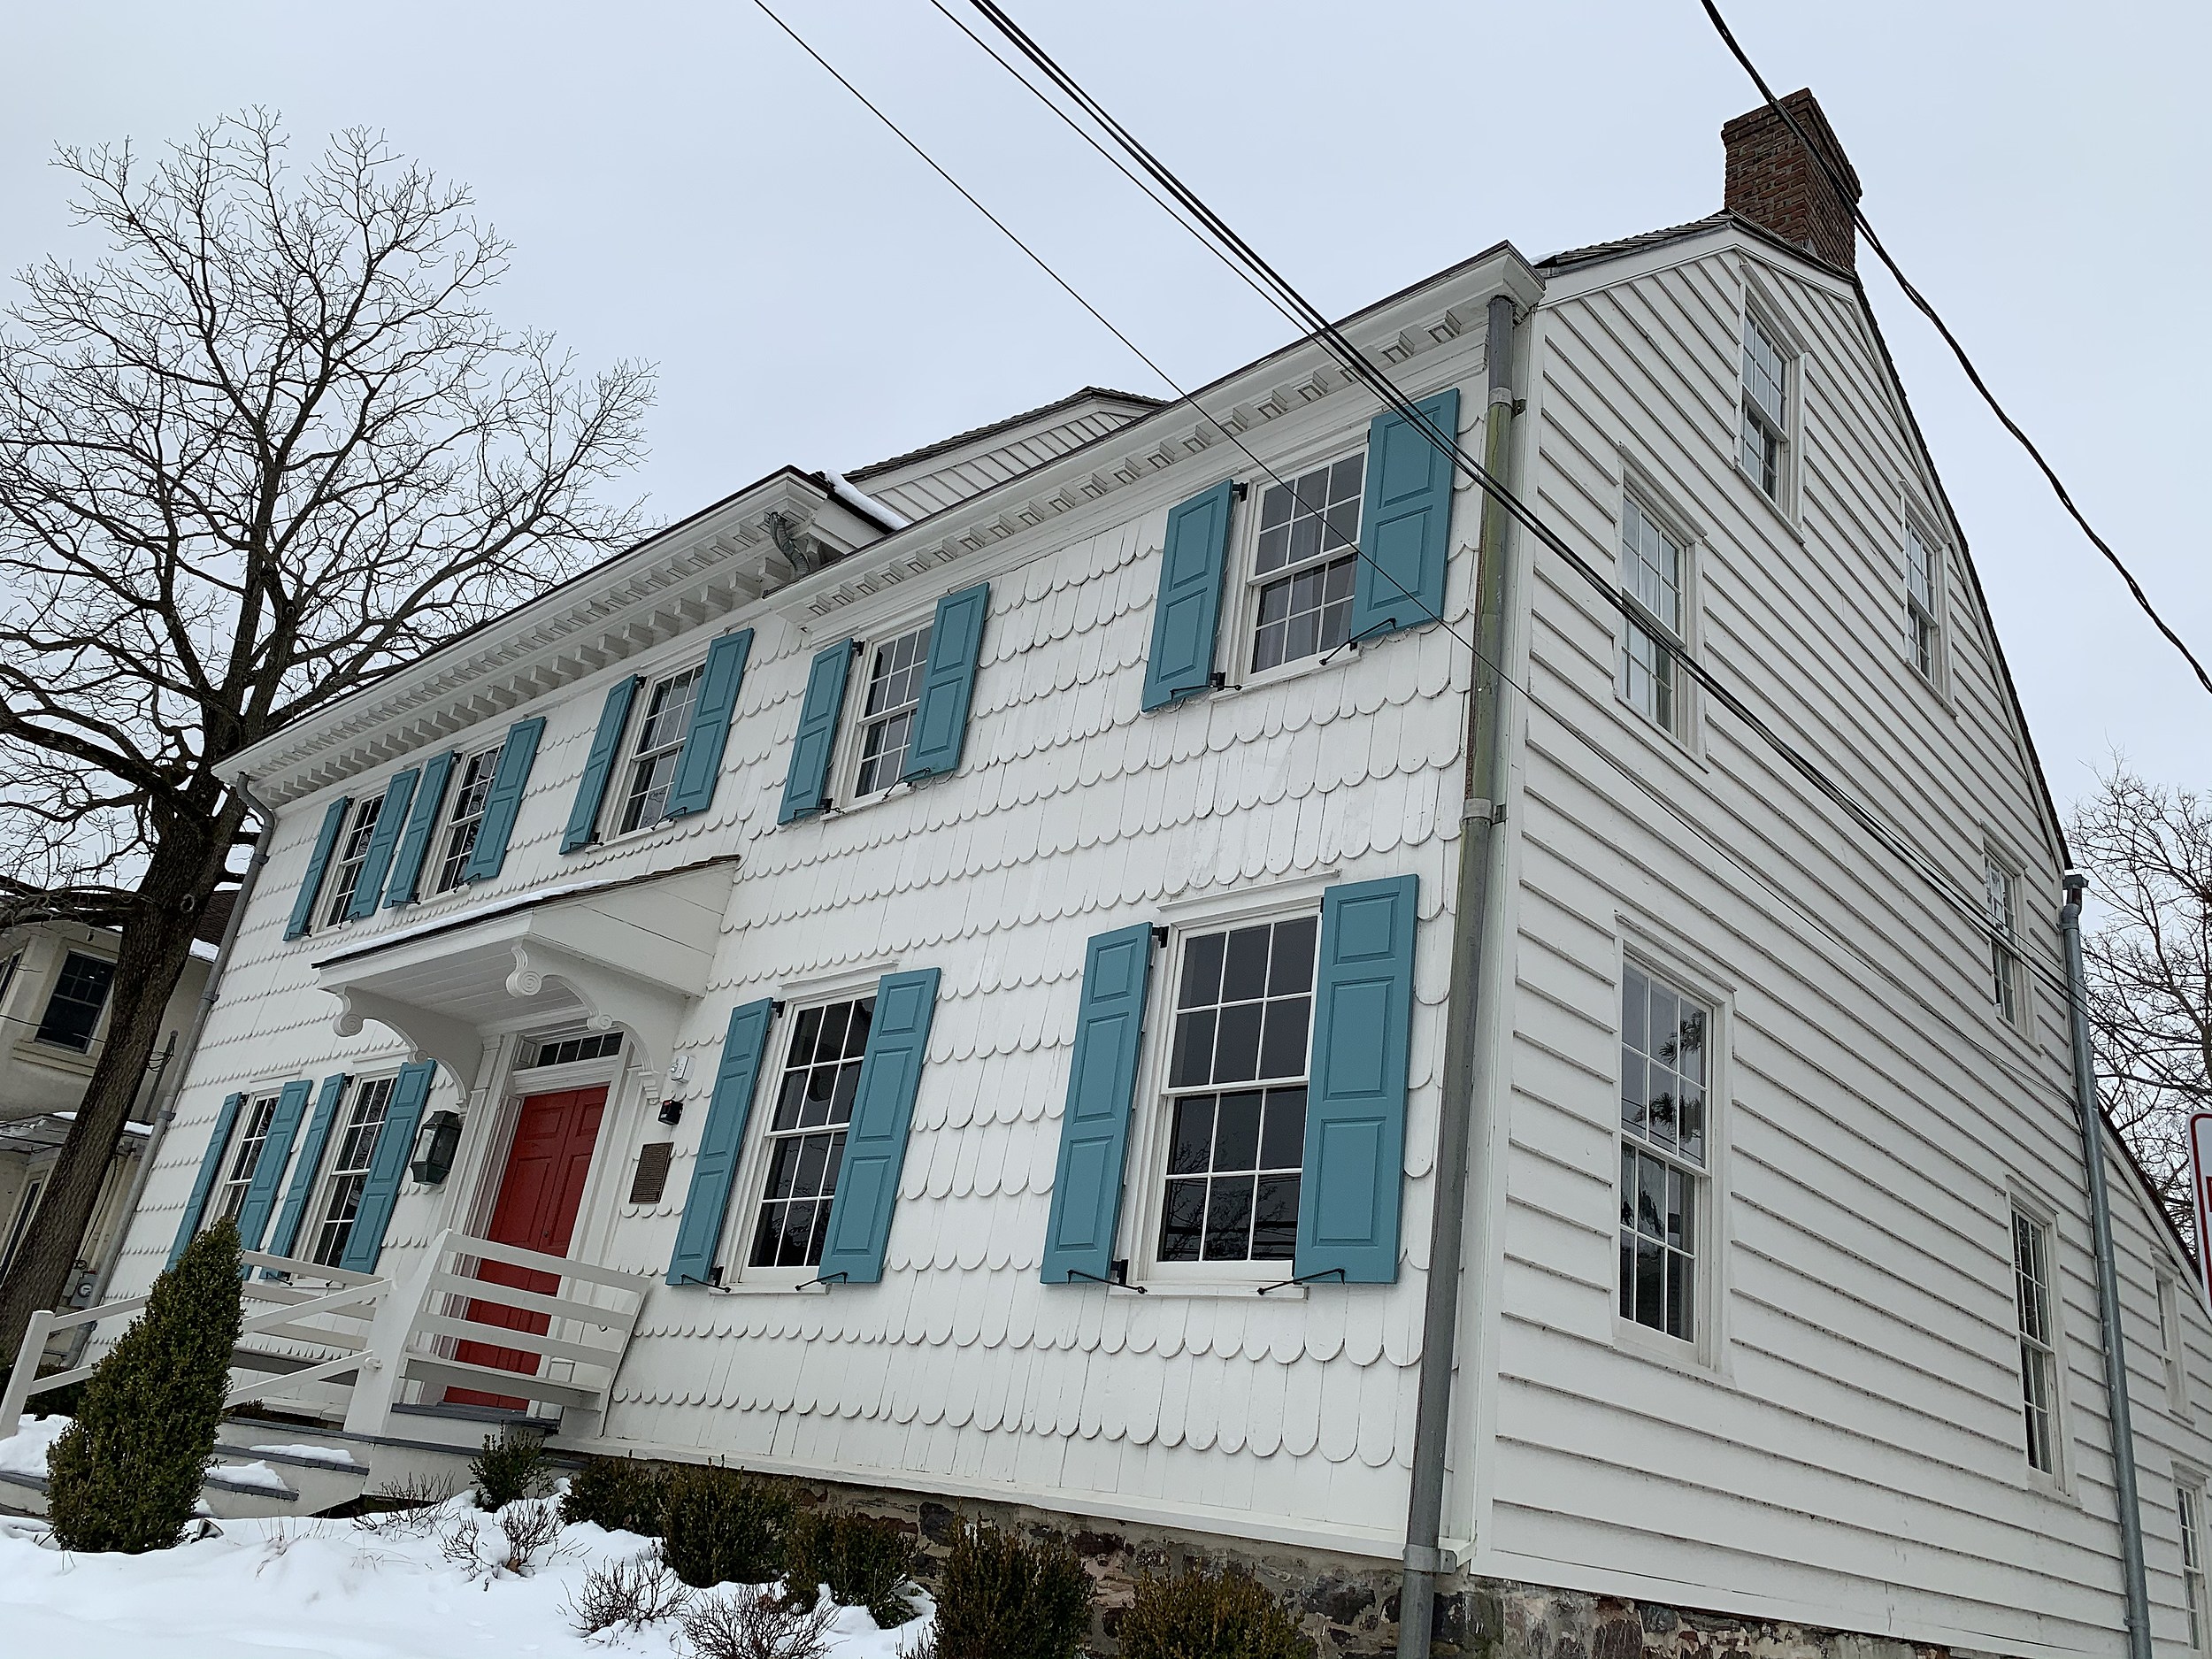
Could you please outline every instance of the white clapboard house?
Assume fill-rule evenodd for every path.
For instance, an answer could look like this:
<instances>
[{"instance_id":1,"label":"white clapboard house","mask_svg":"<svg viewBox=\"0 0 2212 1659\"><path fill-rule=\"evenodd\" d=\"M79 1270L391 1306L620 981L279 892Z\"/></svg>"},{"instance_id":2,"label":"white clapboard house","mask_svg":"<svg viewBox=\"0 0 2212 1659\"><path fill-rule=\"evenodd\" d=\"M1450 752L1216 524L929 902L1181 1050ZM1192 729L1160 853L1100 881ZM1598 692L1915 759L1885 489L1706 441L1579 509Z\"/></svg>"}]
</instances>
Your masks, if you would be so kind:
<instances>
[{"instance_id":1,"label":"white clapboard house","mask_svg":"<svg viewBox=\"0 0 2212 1659\"><path fill-rule=\"evenodd\" d=\"M1007 1504L1308 1574L1337 1647L1387 1646L1408 1523L1464 780L1479 493L1306 340L1171 404L1097 389L843 476L785 468L242 755L275 819L270 850L115 1283L134 1295L197 1228L230 1215L316 1306L262 1319L263 1404L321 1416L373 1463L402 1445L472 1443L489 1417L539 1413L563 1449L726 1461L920 1505ZM1532 264L1505 242L1352 316L1345 332L1475 455L1500 419L1514 487L1627 603L1523 531L1510 536L1509 718L1478 1026L1463 1271L1442 1528L1448 1629L1471 1647L1502 1608L1668 1624L1655 1608L2020 1655L2124 1651L2124 1551L2056 917L2065 849L1967 550L1853 270L1850 222L1767 113L1730 125L1726 209L1706 219ZM2212 1331L2183 1248L2108 1135L2152 1635L2175 1656L2209 1642L2200 1540L2212 1452ZM1671 658L1671 640L1856 803L1879 839ZM1512 396L1491 403L1486 318L1508 298Z\"/></svg>"}]
</instances>

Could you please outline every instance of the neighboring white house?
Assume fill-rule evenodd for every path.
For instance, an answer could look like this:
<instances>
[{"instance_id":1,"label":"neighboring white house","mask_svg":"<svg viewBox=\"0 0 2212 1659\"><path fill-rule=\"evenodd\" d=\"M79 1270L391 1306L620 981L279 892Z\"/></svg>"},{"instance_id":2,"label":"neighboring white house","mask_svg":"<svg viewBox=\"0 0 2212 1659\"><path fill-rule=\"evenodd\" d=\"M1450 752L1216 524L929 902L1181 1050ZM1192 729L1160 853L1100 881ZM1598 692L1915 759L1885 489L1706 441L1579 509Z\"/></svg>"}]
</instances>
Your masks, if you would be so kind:
<instances>
[{"instance_id":1,"label":"neighboring white house","mask_svg":"<svg viewBox=\"0 0 2212 1659\"><path fill-rule=\"evenodd\" d=\"M1263 1563L1348 1651L1388 1644L1407 1511L1448 982L1479 495L1308 340L1172 404L1095 390L849 476L780 471L241 757L277 818L270 854L116 1281L129 1294L219 1214L272 1251L394 1280L371 1371L328 1407L361 1436L462 1439L523 1396L565 1404L557 1446L729 1461L933 1504L1013 1503L1126 1540L1171 1538ZM2064 850L1966 549L1850 266L1850 228L1760 116L1730 127L1729 211L1532 265L1503 242L1345 323L1406 394L1481 452L1488 301L1516 308L1515 486L1631 602L1624 611L1525 534L1512 548L1510 766L1484 987L1447 1517L1454 1642L1534 1653L1576 1619L1663 1647L1709 1615L1800 1624L1797 1652L1852 1632L2023 1655L2119 1652L2124 1617L2096 1292L2055 921ZM2183 1252L2109 1140L2155 1640L2176 1656L2212 1640L2190 1525L2212 1463L2212 1328ZM612 1279L645 1293L610 1386L542 1328L562 1303L472 1325L432 1268L468 1277L471 1238L511 1247L478 1271L531 1294ZM1924 882L1654 646L1671 636L1942 879L1991 906L2001 940Z\"/></svg>"}]
</instances>

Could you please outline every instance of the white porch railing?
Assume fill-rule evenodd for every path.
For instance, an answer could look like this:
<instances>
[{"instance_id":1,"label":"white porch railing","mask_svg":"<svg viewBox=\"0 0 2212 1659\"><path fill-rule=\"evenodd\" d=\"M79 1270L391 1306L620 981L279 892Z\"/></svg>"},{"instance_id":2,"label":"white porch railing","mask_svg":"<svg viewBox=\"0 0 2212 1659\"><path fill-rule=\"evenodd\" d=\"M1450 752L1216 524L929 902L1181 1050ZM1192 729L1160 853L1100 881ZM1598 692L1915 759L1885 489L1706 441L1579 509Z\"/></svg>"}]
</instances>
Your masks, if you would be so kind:
<instances>
[{"instance_id":1,"label":"white porch railing","mask_svg":"<svg viewBox=\"0 0 2212 1659\"><path fill-rule=\"evenodd\" d=\"M240 1287L244 1302L268 1304L267 1310L245 1314L240 1338L259 1335L295 1342L329 1353L295 1369L235 1386L226 1394L225 1407L284 1394L312 1384L329 1381L363 1366L369 1321L392 1288L391 1280L257 1251L240 1253L250 1271ZM57 1333L138 1313L149 1300L142 1294L74 1312L36 1311L32 1315L4 1393L0 1391L0 1439L14 1433L28 1398L88 1378L96 1367L88 1363L44 1377L35 1375L49 1340ZM325 1317L344 1322L338 1326L302 1323Z\"/></svg>"}]
</instances>

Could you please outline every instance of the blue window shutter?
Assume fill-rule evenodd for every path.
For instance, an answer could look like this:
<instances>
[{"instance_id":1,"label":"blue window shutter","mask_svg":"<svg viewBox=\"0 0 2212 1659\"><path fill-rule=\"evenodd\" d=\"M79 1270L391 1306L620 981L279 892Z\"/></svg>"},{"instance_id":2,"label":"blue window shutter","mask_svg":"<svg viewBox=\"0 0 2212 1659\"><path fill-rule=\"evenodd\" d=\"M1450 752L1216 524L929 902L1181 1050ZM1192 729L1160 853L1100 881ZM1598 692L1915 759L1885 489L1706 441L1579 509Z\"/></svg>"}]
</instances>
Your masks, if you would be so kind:
<instances>
[{"instance_id":1,"label":"blue window shutter","mask_svg":"<svg viewBox=\"0 0 2212 1659\"><path fill-rule=\"evenodd\" d=\"M351 1229L339 1265L349 1271L374 1271L414 1144L435 1069L435 1062L425 1061L404 1065L397 1075L385 1119L379 1133Z\"/></svg>"},{"instance_id":2,"label":"blue window shutter","mask_svg":"<svg viewBox=\"0 0 2212 1659\"><path fill-rule=\"evenodd\" d=\"M1221 595L1233 513L1234 485L1225 481L1171 509L1168 515L1151 642L1142 695L1142 708L1152 710L1205 690L1212 685Z\"/></svg>"},{"instance_id":3,"label":"blue window shutter","mask_svg":"<svg viewBox=\"0 0 2212 1659\"><path fill-rule=\"evenodd\" d=\"M747 629L717 637L710 645L690 721L663 815L666 819L703 812L711 805L735 706L753 641L752 630Z\"/></svg>"},{"instance_id":4,"label":"blue window shutter","mask_svg":"<svg viewBox=\"0 0 2212 1659\"><path fill-rule=\"evenodd\" d=\"M671 1286L709 1283L744 1143L744 1138L767 1038L774 1018L774 1003L765 999L736 1007L731 1013L666 1280Z\"/></svg>"},{"instance_id":5,"label":"blue window shutter","mask_svg":"<svg viewBox=\"0 0 2212 1659\"><path fill-rule=\"evenodd\" d=\"M282 1087L237 1217L242 1249L259 1250L311 1087L309 1079L288 1080Z\"/></svg>"},{"instance_id":6,"label":"blue window shutter","mask_svg":"<svg viewBox=\"0 0 2212 1659\"><path fill-rule=\"evenodd\" d=\"M419 768L411 768L393 775L385 791L362 868L347 910L347 920L361 920L374 913L421 774Z\"/></svg>"},{"instance_id":7,"label":"blue window shutter","mask_svg":"<svg viewBox=\"0 0 2212 1659\"><path fill-rule=\"evenodd\" d=\"M1350 632L1356 641L1434 621L1442 616L1455 466L1448 450L1399 414L1386 412L1372 419L1367 452L1360 544L1363 554L1356 575ZM1416 410L1448 438L1456 438L1459 395L1453 388L1418 403Z\"/></svg>"},{"instance_id":8,"label":"blue window shutter","mask_svg":"<svg viewBox=\"0 0 2212 1659\"><path fill-rule=\"evenodd\" d=\"M827 805L829 778L839 721L856 642L849 639L822 649L812 660L790 757L786 787L779 813L780 825L819 812Z\"/></svg>"},{"instance_id":9,"label":"blue window shutter","mask_svg":"<svg viewBox=\"0 0 2212 1659\"><path fill-rule=\"evenodd\" d=\"M1391 1283L1397 1276L1404 1124L1408 1080L1417 879L1409 875L1329 887L1324 892L1310 1055L1310 1077L1294 1266L1298 1277L1340 1270L1347 1283Z\"/></svg>"},{"instance_id":10,"label":"blue window shutter","mask_svg":"<svg viewBox=\"0 0 2212 1659\"><path fill-rule=\"evenodd\" d=\"M306 869L296 892L285 933L288 941L306 935L311 929L314 907L320 892L326 872L351 803L349 798L341 797L328 805Z\"/></svg>"},{"instance_id":11,"label":"blue window shutter","mask_svg":"<svg viewBox=\"0 0 2212 1659\"><path fill-rule=\"evenodd\" d=\"M414 902L426 855L444 800L448 783L458 755L449 752L433 757L426 763L393 860L383 901L386 908L400 908Z\"/></svg>"},{"instance_id":12,"label":"blue window shutter","mask_svg":"<svg viewBox=\"0 0 2212 1659\"><path fill-rule=\"evenodd\" d=\"M348 1078L342 1073L325 1078L300 1143L291 1180L267 1248L271 1254L288 1256L292 1253L318 1177L332 1124Z\"/></svg>"},{"instance_id":13,"label":"blue window shutter","mask_svg":"<svg viewBox=\"0 0 2212 1659\"><path fill-rule=\"evenodd\" d=\"M989 596L987 582L942 596L936 606L928 660L901 778L910 780L954 772L960 764Z\"/></svg>"},{"instance_id":14,"label":"blue window shutter","mask_svg":"<svg viewBox=\"0 0 2212 1659\"><path fill-rule=\"evenodd\" d=\"M641 677L634 675L617 680L607 692L559 849L565 854L590 845L597 837L598 818L636 691L641 684Z\"/></svg>"},{"instance_id":15,"label":"blue window shutter","mask_svg":"<svg viewBox=\"0 0 2212 1659\"><path fill-rule=\"evenodd\" d=\"M473 846L460 878L463 883L493 879L500 874L545 722L543 717L534 717L513 723L505 737Z\"/></svg>"},{"instance_id":16,"label":"blue window shutter","mask_svg":"<svg viewBox=\"0 0 2212 1659\"><path fill-rule=\"evenodd\" d=\"M173 1267L198 1230L207 1202L219 1173L245 1096L235 1092L226 1097L219 1110L165 1265Z\"/></svg>"},{"instance_id":17,"label":"blue window shutter","mask_svg":"<svg viewBox=\"0 0 2212 1659\"><path fill-rule=\"evenodd\" d=\"M1151 926L1141 924L1094 936L1088 943L1041 1274L1046 1283L1109 1278L1123 1187L1125 1156L1141 1050L1153 942Z\"/></svg>"},{"instance_id":18,"label":"blue window shutter","mask_svg":"<svg viewBox=\"0 0 2212 1659\"><path fill-rule=\"evenodd\" d=\"M820 1271L826 1279L841 1273L848 1283L879 1282L940 978L938 969L884 975L879 981L873 1015L836 1184Z\"/></svg>"}]
</instances>

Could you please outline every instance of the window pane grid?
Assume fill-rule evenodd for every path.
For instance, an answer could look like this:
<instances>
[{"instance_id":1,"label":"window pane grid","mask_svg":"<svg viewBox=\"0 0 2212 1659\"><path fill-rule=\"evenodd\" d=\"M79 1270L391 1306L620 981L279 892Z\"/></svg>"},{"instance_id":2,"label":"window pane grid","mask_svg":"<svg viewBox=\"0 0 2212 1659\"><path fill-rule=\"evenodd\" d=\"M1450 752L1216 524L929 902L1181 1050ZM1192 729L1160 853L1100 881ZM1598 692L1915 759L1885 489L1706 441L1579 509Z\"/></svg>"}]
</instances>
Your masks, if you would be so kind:
<instances>
[{"instance_id":1,"label":"window pane grid","mask_svg":"<svg viewBox=\"0 0 2212 1659\"><path fill-rule=\"evenodd\" d=\"M1306 917L1187 937L1182 949L1168 1079L1169 1143L1157 1256L1162 1262L1283 1261L1294 1256L1303 1147L1317 918Z\"/></svg>"},{"instance_id":2,"label":"window pane grid","mask_svg":"<svg viewBox=\"0 0 2212 1659\"><path fill-rule=\"evenodd\" d=\"M474 847L501 750L494 748L467 757L449 811L446 837L434 891L442 893L460 886L461 877Z\"/></svg>"},{"instance_id":3,"label":"window pane grid","mask_svg":"<svg viewBox=\"0 0 2212 1659\"><path fill-rule=\"evenodd\" d=\"M352 825L344 841L331 900L326 912L326 926L344 921L361 875L382 803L381 794L365 798L356 808Z\"/></svg>"},{"instance_id":4,"label":"window pane grid","mask_svg":"<svg viewBox=\"0 0 2212 1659\"><path fill-rule=\"evenodd\" d=\"M1348 639L1357 559L1355 549L1363 486L1364 454L1348 457L1263 492L1253 570L1259 586L1251 667L1258 672L1335 649Z\"/></svg>"},{"instance_id":5,"label":"window pane grid","mask_svg":"<svg viewBox=\"0 0 2212 1659\"><path fill-rule=\"evenodd\" d=\"M35 1040L81 1052L88 1052L112 984L115 964L103 959L72 952L66 954L35 1033ZM12 957L7 966L12 973L14 964Z\"/></svg>"},{"instance_id":6,"label":"window pane grid","mask_svg":"<svg viewBox=\"0 0 2212 1659\"><path fill-rule=\"evenodd\" d=\"M219 1203L214 1210L213 1221L236 1217L242 1206L280 1098L273 1094L253 1099L247 1109L244 1125L235 1141L227 1165Z\"/></svg>"},{"instance_id":7,"label":"window pane grid","mask_svg":"<svg viewBox=\"0 0 2212 1659\"><path fill-rule=\"evenodd\" d=\"M2031 1467L2045 1474L2055 1474L2055 1364L2051 1308L2047 1228L2016 1210L2013 1215L2016 1302L2026 1451Z\"/></svg>"},{"instance_id":8,"label":"window pane grid","mask_svg":"<svg viewBox=\"0 0 2212 1659\"><path fill-rule=\"evenodd\" d=\"M749 1258L752 1268L819 1265L853 1103L872 1018L872 996L802 1010L795 1020L767 1131L768 1171Z\"/></svg>"},{"instance_id":9,"label":"window pane grid","mask_svg":"<svg viewBox=\"0 0 2212 1659\"><path fill-rule=\"evenodd\" d=\"M2193 1651L2203 1650L2207 1618L2206 1578L2200 1532L2201 1494L2194 1488L2184 1486L2177 1488L2185 1596L2189 1624L2188 1647Z\"/></svg>"},{"instance_id":10,"label":"window pane grid","mask_svg":"<svg viewBox=\"0 0 2212 1659\"><path fill-rule=\"evenodd\" d=\"M1622 990L1619 1311L1624 1317L1688 1342L1696 1339L1696 1218L1700 1177L1707 1156L1708 1010L1678 989L1632 963L1624 964Z\"/></svg>"},{"instance_id":11,"label":"window pane grid","mask_svg":"<svg viewBox=\"0 0 2212 1659\"><path fill-rule=\"evenodd\" d=\"M1743 465L1770 498L1778 498L1781 450L1786 426L1786 362L1780 349L1754 315L1745 316L1742 380L1743 401L1741 440Z\"/></svg>"},{"instance_id":12,"label":"window pane grid","mask_svg":"<svg viewBox=\"0 0 2212 1659\"><path fill-rule=\"evenodd\" d=\"M1670 732L1676 730L1675 664L1673 655L1652 631L1632 620L1625 625L1621 693L1624 700L1647 720Z\"/></svg>"},{"instance_id":13,"label":"window pane grid","mask_svg":"<svg viewBox=\"0 0 2212 1659\"><path fill-rule=\"evenodd\" d=\"M1935 671L1937 634L1932 557L1916 531L1909 523L1905 531L1907 565L1907 613L1908 641L1916 667L1924 676L1932 678Z\"/></svg>"},{"instance_id":14,"label":"window pane grid","mask_svg":"<svg viewBox=\"0 0 2212 1659\"><path fill-rule=\"evenodd\" d=\"M356 1084L345 1126L326 1179L326 1189L311 1255L318 1265L339 1266L350 1236L379 1132L386 1116L396 1079L386 1076Z\"/></svg>"},{"instance_id":15,"label":"window pane grid","mask_svg":"<svg viewBox=\"0 0 2212 1659\"><path fill-rule=\"evenodd\" d=\"M1985 854L1985 895L1989 918L1999 936L1992 941L1992 989L1993 1001L2007 1021L2018 1021L2020 1011L2020 960L2014 942L2016 928L2016 883L2010 871Z\"/></svg>"},{"instance_id":16,"label":"window pane grid","mask_svg":"<svg viewBox=\"0 0 2212 1659\"><path fill-rule=\"evenodd\" d=\"M617 833L626 833L657 824L662 818L692 714L703 668L694 667L655 684L634 746L631 770Z\"/></svg>"},{"instance_id":17,"label":"window pane grid","mask_svg":"<svg viewBox=\"0 0 2212 1659\"><path fill-rule=\"evenodd\" d=\"M932 627L925 626L879 645L873 653L862 718L861 754L855 793L864 795L887 789L898 781L903 768L927 662Z\"/></svg>"}]
</instances>

